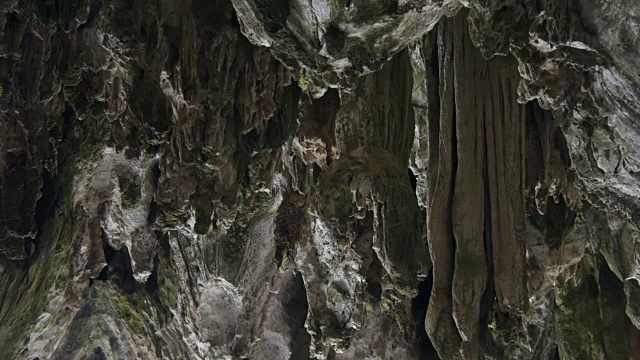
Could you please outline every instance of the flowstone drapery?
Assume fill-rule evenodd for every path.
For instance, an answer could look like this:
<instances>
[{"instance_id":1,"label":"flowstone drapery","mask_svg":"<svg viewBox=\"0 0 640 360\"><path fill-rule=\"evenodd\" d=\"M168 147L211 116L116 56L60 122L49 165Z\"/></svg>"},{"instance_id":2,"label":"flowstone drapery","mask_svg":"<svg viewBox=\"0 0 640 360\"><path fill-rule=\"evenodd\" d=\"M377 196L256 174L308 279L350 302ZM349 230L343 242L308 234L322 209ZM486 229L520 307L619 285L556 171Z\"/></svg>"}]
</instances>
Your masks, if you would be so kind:
<instances>
[{"instance_id":1,"label":"flowstone drapery","mask_svg":"<svg viewBox=\"0 0 640 360\"><path fill-rule=\"evenodd\" d=\"M7 0L0 7L0 359L178 359L621 359L640 358L640 264L636 252L640 223L640 77L640 2L571 1L287 0L47 1Z\"/></svg>"}]
</instances>

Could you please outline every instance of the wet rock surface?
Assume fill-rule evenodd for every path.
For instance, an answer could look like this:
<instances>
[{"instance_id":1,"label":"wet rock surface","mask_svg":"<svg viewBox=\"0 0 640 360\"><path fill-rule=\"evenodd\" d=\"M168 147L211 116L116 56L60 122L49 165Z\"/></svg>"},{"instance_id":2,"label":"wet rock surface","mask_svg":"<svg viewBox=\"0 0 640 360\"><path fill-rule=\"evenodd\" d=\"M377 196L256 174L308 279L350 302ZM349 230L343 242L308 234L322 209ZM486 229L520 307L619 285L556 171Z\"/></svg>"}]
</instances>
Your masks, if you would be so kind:
<instances>
[{"instance_id":1,"label":"wet rock surface","mask_svg":"<svg viewBox=\"0 0 640 360\"><path fill-rule=\"evenodd\" d=\"M635 246L640 236L640 89L640 4L635 1L542 1L284 0L50 1L6 0L0 8L0 359L633 359L640 358L640 264Z\"/></svg>"}]
</instances>

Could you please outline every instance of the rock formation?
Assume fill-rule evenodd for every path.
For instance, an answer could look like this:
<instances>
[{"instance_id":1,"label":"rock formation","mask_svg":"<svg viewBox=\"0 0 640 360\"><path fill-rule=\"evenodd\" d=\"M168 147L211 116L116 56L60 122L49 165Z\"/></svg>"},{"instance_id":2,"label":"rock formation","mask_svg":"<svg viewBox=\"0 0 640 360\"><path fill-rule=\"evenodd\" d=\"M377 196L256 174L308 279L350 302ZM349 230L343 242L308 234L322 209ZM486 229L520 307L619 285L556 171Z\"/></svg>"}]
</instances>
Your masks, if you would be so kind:
<instances>
[{"instance_id":1,"label":"rock formation","mask_svg":"<svg viewBox=\"0 0 640 360\"><path fill-rule=\"evenodd\" d=\"M634 0L493 0L73 0L3 0L0 9L0 359L550 359L640 359L640 193L640 3Z\"/></svg>"}]
</instances>

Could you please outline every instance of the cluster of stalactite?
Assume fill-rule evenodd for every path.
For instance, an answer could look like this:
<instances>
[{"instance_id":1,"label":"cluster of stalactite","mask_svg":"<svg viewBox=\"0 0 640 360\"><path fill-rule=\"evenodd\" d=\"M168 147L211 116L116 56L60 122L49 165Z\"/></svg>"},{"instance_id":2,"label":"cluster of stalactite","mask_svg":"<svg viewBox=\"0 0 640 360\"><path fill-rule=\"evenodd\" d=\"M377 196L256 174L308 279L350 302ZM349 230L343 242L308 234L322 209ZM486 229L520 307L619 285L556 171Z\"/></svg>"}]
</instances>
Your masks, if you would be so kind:
<instances>
[{"instance_id":1,"label":"cluster of stalactite","mask_svg":"<svg viewBox=\"0 0 640 360\"><path fill-rule=\"evenodd\" d=\"M427 88L434 93L428 96L428 129L427 222L429 245L434 268L434 284L426 322L428 331L440 352L451 354L461 348L466 357L478 357L481 317L486 323L488 312L494 309L514 315L524 310L526 299L525 252L524 155L525 105L518 103L516 89L519 78L515 59L498 58L486 62L470 41L465 17L459 16L440 22L432 48L424 48L427 70L433 83Z\"/></svg>"},{"instance_id":2,"label":"cluster of stalactite","mask_svg":"<svg viewBox=\"0 0 640 360\"><path fill-rule=\"evenodd\" d=\"M570 121L566 104L551 90L582 97L575 114L609 104L590 93L595 62L578 47L557 47L565 58L584 62L562 68L541 40L551 21L537 16L534 46L546 49L543 55L530 55L526 46L506 51L500 35L485 28L479 3L468 10L455 0L442 3L333 1L312 6L295 1L66 1L38 2L15 0L0 6L0 318L0 358L102 359L106 358L281 359L478 359L483 358L578 359L623 359L640 357L640 308L635 245L640 233L621 208L634 203L629 186L610 196L611 190L633 177L633 159L620 155L627 151L600 121ZM614 180L598 181L597 168L611 172ZM511 30L512 20L500 18L499 25ZM619 197L620 207L608 206Z\"/></svg>"}]
</instances>

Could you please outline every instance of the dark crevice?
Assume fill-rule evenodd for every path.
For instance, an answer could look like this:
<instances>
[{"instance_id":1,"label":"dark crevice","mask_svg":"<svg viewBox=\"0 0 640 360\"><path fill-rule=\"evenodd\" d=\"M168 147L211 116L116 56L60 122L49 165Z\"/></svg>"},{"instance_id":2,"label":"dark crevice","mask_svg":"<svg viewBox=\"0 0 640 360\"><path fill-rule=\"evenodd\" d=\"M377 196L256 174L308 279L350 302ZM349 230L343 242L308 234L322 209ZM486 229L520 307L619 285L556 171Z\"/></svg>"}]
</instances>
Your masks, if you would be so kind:
<instances>
[{"instance_id":1,"label":"dark crevice","mask_svg":"<svg viewBox=\"0 0 640 360\"><path fill-rule=\"evenodd\" d=\"M498 331L510 331L510 329L514 329L518 327L520 323L521 319L511 311L499 309L495 309L494 315L495 325L495 329Z\"/></svg>"},{"instance_id":2,"label":"dark crevice","mask_svg":"<svg viewBox=\"0 0 640 360\"><path fill-rule=\"evenodd\" d=\"M251 177L249 171L249 167L244 164L244 166L240 167L239 165L239 169L245 168L244 169L241 173L240 171L238 172L243 174L242 179L242 186L246 188L249 188L251 184Z\"/></svg>"},{"instance_id":3,"label":"dark crevice","mask_svg":"<svg viewBox=\"0 0 640 360\"><path fill-rule=\"evenodd\" d=\"M149 205L149 209L147 217L147 222L149 225L153 225L156 221L158 213L158 205L156 201L155 202L155 197L153 197Z\"/></svg>"},{"instance_id":4,"label":"dark crevice","mask_svg":"<svg viewBox=\"0 0 640 360\"><path fill-rule=\"evenodd\" d=\"M480 317L479 322L481 326L481 337L487 337L490 335L487 333L488 325L492 320L493 302L495 298L495 288L493 272L493 255L491 237L492 237L491 220L491 204L489 184L489 173L488 164L485 160L485 164L483 168L484 186L484 236L485 258L487 266L487 284L480 305ZM483 110L483 130L485 134L488 132L487 126L488 120ZM488 144L485 137L483 149L484 153L484 159L488 159Z\"/></svg>"},{"instance_id":5,"label":"dark crevice","mask_svg":"<svg viewBox=\"0 0 640 360\"><path fill-rule=\"evenodd\" d=\"M287 321L290 332L291 343L289 348L293 349L289 360L302 360L309 359L310 355L309 350L311 338L305 327L305 324L309 307L304 282L301 273L297 272L293 278L286 287L286 291L280 292L281 301L285 310L288 315Z\"/></svg>"},{"instance_id":6,"label":"dark crevice","mask_svg":"<svg viewBox=\"0 0 640 360\"><path fill-rule=\"evenodd\" d=\"M202 190L198 187L194 196L195 197L192 201L193 206L195 209L195 223L194 230L196 234L202 235L207 233L212 226L213 206L211 202L206 200L206 198L201 194L207 190Z\"/></svg>"},{"instance_id":7,"label":"dark crevice","mask_svg":"<svg viewBox=\"0 0 640 360\"><path fill-rule=\"evenodd\" d=\"M527 212L535 211L535 188L538 183L545 180L546 167L545 156L543 152L543 148L547 143L545 136L545 121L544 116L540 114L541 110L534 101L526 103L525 128L525 162L527 165L525 168L525 187L528 197Z\"/></svg>"},{"instance_id":8,"label":"dark crevice","mask_svg":"<svg viewBox=\"0 0 640 360\"><path fill-rule=\"evenodd\" d=\"M86 359L91 360L108 360L108 358L105 354L101 347L96 347L91 355L87 356Z\"/></svg>"},{"instance_id":9,"label":"dark crevice","mask_svg":"<svg viewBox=\"0 0 640 360\"><path fill-rule=\"evenodd\" d=\"M367 295L367 300L373 303L378 303L382 297L382 279L383 267L378 257L373 250L374 218L373 211L368 211L363 219L355 223L355 239L352 245L353 250L363 259L363 265L361 269L361 275L365 276Z\"/></svg>"},{"instance_id":10,"label":"dark crevice","mask_svg":"<svg viewBox=\"0 0 640 360\"><path fill-rule=\"evenodd\" d=\"M450 204L454 204L454 200L456 188L455 184L456 180L458 165L458 153L457 125L457 120L456 116L457 112L457 106L455 93L456 91L455 86L453 92L451 108L452 109L451 114L451 128L452 133L451 138L451 167L450 190L448 202ZM448 217L448 226L450 231L451 251L451 255L450 259L455 263L456 255L456 247L457 245L454 236L454 228L453 219L454 217L453 208L451 208L452 212ZM454 271L450 275L450 282L453 282ZM448 86L454 86L455 81Z\"/></svg>"},{"instance_id":11,"label":"dark crevice","mask_svg":"<svg viewBox=\"0 0 640 360\"><path fill-rule=\"evenodd\" d=\"M95 279L95 280L99 280L104 281L108 280L108 276L109 266L107 265L105 265L102 269L99 274Z\"/></svg>"},{"instance_id":12,"label":"dark crevice","mask_svg":"<svg viewBox=\"0 0 640 360\"><path fill-rule=\"evenodd\" d=\"M103 249L105 261L107 263L96 278L91 280L90 284L97 280L102 281L113 281L124 293L131 294L135 292L137 288L137 284L134 277L131 262L131 258L128 249L125 247L119 250L114 249L108 242L103 231L102 235Z\"/></svg>"},{"instance_id":13,"label":"dark crevice","mask_svg":"<svg viewBox=\"0 0 640 360\"><path fill-rule=\"evenodd\" d=\"M149 206L147 218L147 222L149 225L153 225L157 219L158 211L158 205L154 196L151 200ZM159 180L161 175L160 162L156 160L151 167L151 182L153 185L154 189L157 189Z\"/></svg>"},{"instance_id":14,"label":"dark crevice","mask_svg":"<svg viewBox=\"0 0 640 360\"><path fill-rule=\"evenodd\" d=\"M232 6L231 2L222 0L195 0L191 2L191 12L196 20L200 23L211 27L215 29L223 28L236 25L238 21Z\"/></svg>"},{"instance_id":15,"label":"dark crevice","mask_svg":"<svg viewBox=\"0 0 640 360\"><path fill-rule=\"evenodd\" d=\"M602 261L600 266L599 273L599 281L600 291L603 293L616 294L615 298L624 298L624 287L622 282L609 267L606 261ZM588 279L592 279L595 283L595 278L591 274ZM589 281L587 284L589 285Z\"/></svg>"},{"instance_id":16,"label":"dark crevice","mask_svg":"<svg viewBox=\"0 0 640 360\"><path fill-rule=\"evenodd\" d=\"M325 39L327 46L327 50L332 54L336 54L340 53L343 49L345 45L346 41L346 33L340 29L336 25L330 25L325 34Z\"/></svg>"},{"instance_id":17,"label":"dark crevice","mask_svg":"<svg viewBox=\"0 0 640 360\"><path fill-rule=\"evenodd\" d=\"M408 172L409 178L412 189L415 195L417 188L417 179L413 171L409 167Z\"/></svg>"},{"instance_id":18,"label":"dark crevice","mask_svg":"<svg viewBox=\"0 0 640 360\"><path fill-rule=\"evenodd\" d=\"M598 285L593 275L589 274L586 279L585 282L586 280L587 291L590 299L597 299L599 295L599 290Z\"/></svg>"},{"instance_id":19,"label":"dark crevice","mask_svg":"<svg viewBox=\"0 0 640 360\"><path fill-rule=\"evenodd\" d=\"M312 177L313 181L312 184L315 185L319 183L320 176L322 173L322 169L318 164L314 163L312 169ZM329 159L329 158L330 157L326 158Z\"/></svg>"},{"instance_id":20,"label":"dark crevice","mask_svg":"<svg viewBox=\"0 0 640 360\"><path fill-rule=\"evenodd\" d=\"M397 13L399 7L398 0L387 0L383 9L380 14L383 14L392 15Z\"/></svg>"},{"instance_id":21,"label":"dark crevice","mask_svg":"<svg viewBox=\"0 0 640 360\"><path fill-rule=\"evenodd\" d=\"M601 340L604 347L604 357L608 359L618 358L622 358L625 353L625 358L630 358L637 359L638 354L634 354L634 346L637 347L637 330L627 315L625 310L627 305L624 287L623 283L612 270L604 259L601 258L598 277L599 293L598 303L601 310L602 326ZM619 336L623 336L619 343L611 340L617 340ZM625 346L626 348L624 352L618 346Z\"/></svg>"},{"instance_id":22,"label":"dark crevice","mask_svg":"<svg viewBox=\"0 0 640 360\"><path fill-rule=\"evenodd\" d=\"M276 102L283 104L276 111L271 120L267 122L267 127L265 133L265 146L269 148L277 148L283 145L297 129L298 125L297 117L299 113L299 100L301 92L299 86L285 86L281 91L276 91Z\"/></svg>"},{"instance_id":23,"label":"dark crevice","mask_svg":"<svg viewBox=\"0 0 640 360\"><path fill-rule=\"evenodd\" d=\"M159 288L158 279L158 273L159 259L157 253L154 257L154 259L153 264L154 262L153 270L145 283L145 289L148 293L152 293L155 291Z\"/></svg>"},{"instance_id":24,"label":"dark crevice","mask_svg":"<svg viewBox=\"0 0 640 360\"><path fill-rule=\"evenodd\" d=\"M62 120L63 120L61 132L61 141L63 142L68 139L68 137L72 135L71 132L76 116L75 110L68 104L70 103L65 102L65 108L62 114Z\"/></svg>"},{"instance_id":25,"label":"dark crevice","mask_svg":"<svg viewBox=\"0 0 640 360\"><path fill-rule=\"evenodd\" d=\"M306 99L302 102L302 110L304 117L297 132L298 136L303 136L309 138L318 137L327 145L327 165L330 165L333 160L331 157L331 149L335 146L336 142L335 136L336 132L336 117L341 105L339 92L334 89L329 89L321 98L312 100Z\"/></svg>"},{"instance_id":26,"label":"dark crevice","mask_svg":"<svg viewBox=\"0 0 640 360\"><path fill-rule=\"evenodd\" d=\"M564 238L573 227L577 213L569 208L566 203L563 195L559 195L557 200L550 196L547 201L546 208L544 216L536 212L532 212L529 218L532 224L539 229L545 234L545 243L552 249L559 249L562 245Z\"/></svg>"},{"instance_id":27,"label":"dark crevice","mask_svg":"<svg viewBox=\"0 0 640 360\"><path fill-rule=\"evenodd\" d=\"M328 352L327 356L327 360L335 360L336 358L336 352L334 348L332 347L331 347Z\"/></svg>"},{"instance_id":28,"label":"dark crevice","mask_svg":"<svg viewBox=\"0 0 640 360\"><path fill-rule=\"evenodd\" d=\"M435 360L440 358L427 333L425 328L425 324L427 309L430 300L432 285L433 287L433 272L431 269L427 278L423 281L421 281L418 287L418 295L412 299L411 312L411 316L414 340L418 349L420 359L431 359Z\"/></svg>"},{"instance_id":29,"label":"dark crevice","mask_svg":"<svg viewBox=\"0 0 640 360\"><path fill-rule=\"evenodd\" d=\"M177 26L163 25L163 32L167 40L168 46L168 52L167 61L165 65L165 69L168 73L173 74L173 70L176 65L179 64L180 56L180 28Z\"/></svg>"},{"instance_id":30,"label":"dark crevice","mask_svg":"<svg viewBox=\"0 0 640 360\"><path fill-rule=\"evenodd\" d=\"M102 6L102 2L99 0L91 0L89 8L89 13L87 17L87 20L82 24L78 26L78 31L92 26L98 16Z\"/></svg>"},{"instance_id":31,"label":"dark crevice","mask_svg":"<svg viewBox=\"0 0 640 360\"><path fill-rule=\"evenodd\" d=\"M382 286L379 280L371 276L370 276L366 278L366 285L367 293L373 301L374 303L380 301L382 296ZM379 259L378 262L379 264Z\"/></svg>"},{"instance_id":32,"label":"dark crevice","mask_svg":"<svg viewBox=\"0 0 640 360\"><path fill-rule=\"evenodd\" d=\"M277 266L282 266L287 258L293 258L295 249L295 244L299 237L300 232L302 228L302 222L305 217L305 208L302 199L296 199L294 195L287 194L283 200L275 220L275 231L274 231L276 246L275 259Z\"/></svg>"},{"instance_id":33,"label":"dark crevice","mask_svg":"<svg viewBox=\"0 0 640 360\"><path fill-rule=\"evenodd\" d=\"M553 132L551 141L553 145L553 147L559 151L560 157L563 163L566 164L567 168L571 168L571 159L569 155L569 152L566 139L562 132L559 129L555 128Z\"/></svg>"},{"instance_id":34,"label":"dark crevice","mask_svg":"<svg viewBox=\"0 0 640 360\"><path fill-rule=\"evenodd\" d=\"M108 264L112 261L116 253L116 250L112 247L109 244L103 233L103 249L105 260Z\"/></svg>"},{"instance_id":35,"label":"dark crevice","mask_svg":"<svg viewBox=\"0 0 640 360\"><path fill-rule=\"evenodd\" d=\"M289 0L258 0L255 5L259 12L264 15L263 21L265 25L265 29L270 33L274 33L284 28L290 12Z\"/></svg>"},{"instance_id":36,"label":"dark crevice","mask_svg":"<svg viewBox=\"0 0 640 360\"><path fill-rule=\"evenodd\" d=\"M59 199L61 189L61 185L53 175L45 168L42 174L42 179L43 183L41 191L41 196L36 205L34 218L37 234L35 240L28 240L25 244L26 257L31 257L36 256L40 249L40 242L43 229L46 221L54 215L55 209Z\"/></svg>"},{"instance_id":37,"label":"dark crevice","mask_svg":"<svg viewBox=\"0 0 640 360\"><path fill-rule=\"evenodd\" d=\"M42 173L42 182L41 195L36 204L34 219L36 230L36 238L32 241L25 243L25 249L27 257L36 257L38 254L46 245L41 242L46 239L41 238L43 229L47 220L53 217L56 209L59 205L60 199L62 195L62 186L64 182L61 179L55 168L51 169L45 166ZM62 123L52 128L49 133L52 137L63 141L69 137L71 132L76 115L74 109L67 103L65 103L65 108L61 115ZM64 159L61 157L59 166L63 165Z\"/></svg>"}]
</instances>

